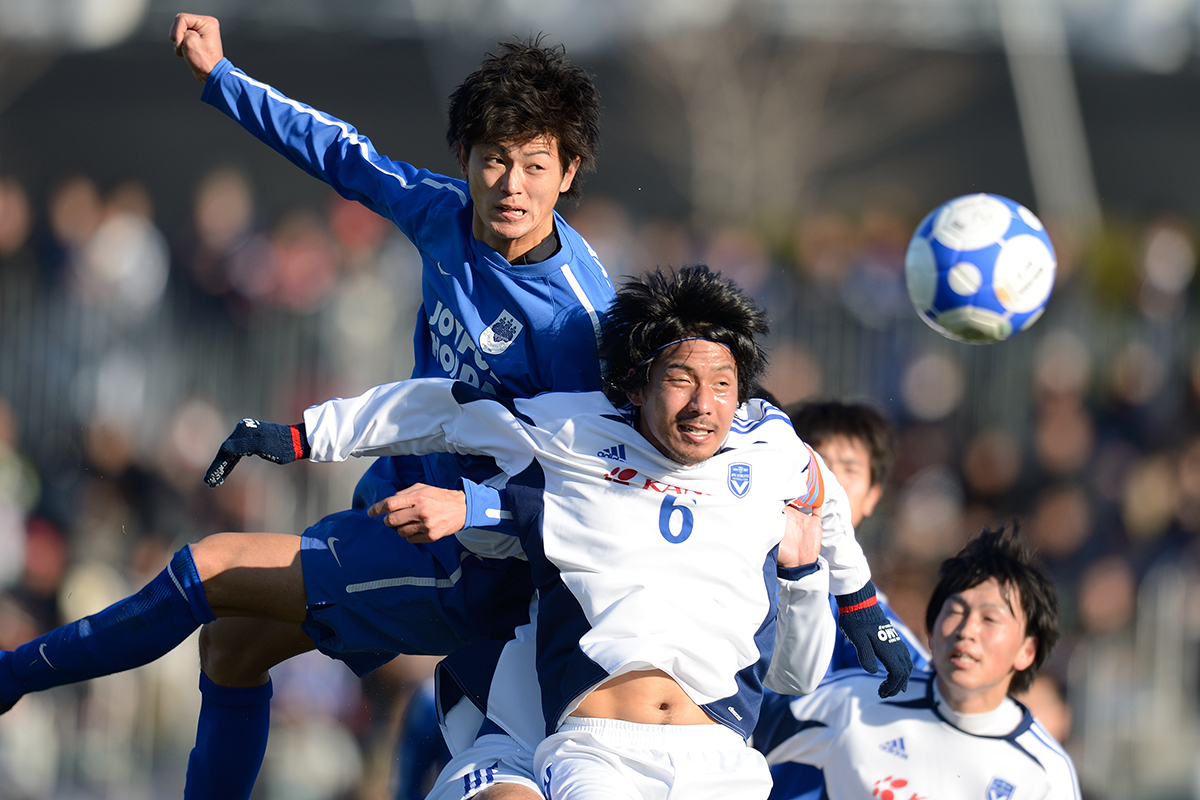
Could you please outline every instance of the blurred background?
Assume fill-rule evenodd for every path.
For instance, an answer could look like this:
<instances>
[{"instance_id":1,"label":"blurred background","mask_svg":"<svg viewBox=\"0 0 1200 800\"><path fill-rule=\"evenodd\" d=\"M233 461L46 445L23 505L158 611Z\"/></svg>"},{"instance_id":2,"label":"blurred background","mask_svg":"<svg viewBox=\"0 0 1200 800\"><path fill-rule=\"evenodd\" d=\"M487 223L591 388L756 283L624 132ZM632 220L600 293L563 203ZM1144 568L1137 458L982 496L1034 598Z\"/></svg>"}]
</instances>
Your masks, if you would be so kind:
<instances>
[{"instance_id":1,"label":"blurred background","mask_svg":"<svg viewBox=\"0 0 1200 800\"><path fill-rule=\"evenodd\" d=\"M558 208L589 240L616 279L656 265L704 262L736 279L772 313L770 390L783 404L804 398L866 399L882 407L900 430L898 460L880 508L859 530L881 587L918 633L937 564L980 528L1018 520L1058 583L1065 631L1037 706L1074 758L1088 800L1200 798L1200 289L1194 279L1200 204L1200 3L1196 0L513 0L197 1L185 9L157 0L0 0L0 648L101 608L152 578L181 544L220 530L297 531L345 504L364 464L280 469L250 461L218 492L202 487L201 474L237 418L296 419L306 405L408 376L419 295L419 257L387 221L337 197L199 101L201 88L166 39L176 10L218 15L228 57L252 76L353 124L389 156L457 176L443 133L446 96L498 40L542 31L594 74L603 99L603 147L580 204ZM0 798L179 798L199 702L194 640L136 672L27 697L0 719ZM1046 221L1059 254L1058 286L1038 325L1005 344L969 347L942 339L915 316L904 289L903 256L915 223L944 199L983 190L1025 203ZM272 738L256 798L386 798L404 796L395 745L408 701L430 669L428 660L400 659L361 682L340 664L313 654L277 668Z\"/></svg>"}]
</instances>

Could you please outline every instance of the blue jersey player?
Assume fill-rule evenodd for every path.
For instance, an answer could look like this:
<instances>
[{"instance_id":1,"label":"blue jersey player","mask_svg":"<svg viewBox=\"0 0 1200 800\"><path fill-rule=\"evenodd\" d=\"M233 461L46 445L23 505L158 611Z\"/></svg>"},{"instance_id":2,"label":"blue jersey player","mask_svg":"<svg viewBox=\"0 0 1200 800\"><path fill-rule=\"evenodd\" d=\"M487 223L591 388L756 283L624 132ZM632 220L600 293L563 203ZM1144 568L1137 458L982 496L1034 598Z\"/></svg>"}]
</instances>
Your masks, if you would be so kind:
<instances>
[{"instance_id":1,"label":"blue jersey player","mask_svg":"<svg viewBox=\"0 0 1200 800\"><path fill-rule=\"evenodd\" d=\"M200 625L203 707L185 795L189 798L247 798L261 764L269 720L270 666L316 647L364 675L400 653L445 653L473 640L506 634L526 617L531 581L522 562L479 558L464 551L453 538L419 547L386 526L403 522L410 537L500 522L499 494L484 482L498 473L490 461L444 456L382 460L360 482L352 509L324 519L301 536L262 533L220 533L179 551L163 573L137 594L91 617L57 629L0 657L0 710L28 692L126 669L158 658ZM595 346L599 313L612 298L612 285L590 246L553 211L559 196L576 193L578 172L592 168L598 136L598 98L589 76L566 60L561 48L509 43L465 80L452 96L448 136L466 180L436 174L385 158L350 125L303 105L243 73L224 58L217 19L181 13L172 27L171 41L204 87L203 97L301 168L390 219L415 243L423 258L422 310L415 335L416 377L451 377L501 397L599 388Z\"/></svg>"}]
</instances>

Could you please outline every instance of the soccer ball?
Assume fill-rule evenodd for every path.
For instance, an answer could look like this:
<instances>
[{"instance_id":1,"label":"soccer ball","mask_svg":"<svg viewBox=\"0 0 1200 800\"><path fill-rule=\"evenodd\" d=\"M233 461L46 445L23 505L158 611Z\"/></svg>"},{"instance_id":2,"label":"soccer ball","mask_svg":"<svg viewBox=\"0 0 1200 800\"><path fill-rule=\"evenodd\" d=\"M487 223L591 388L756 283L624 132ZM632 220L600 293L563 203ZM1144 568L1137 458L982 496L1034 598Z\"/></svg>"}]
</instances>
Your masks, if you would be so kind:
<instances>
[{"instance_id":1,"label":"soccer ball","mask_svg":"<svg viewBox=\"0 0 1200 800\"><path fill-rule=\"evenodd\" d=\"M1043 313L1055 282L1056 260L1053 247L1041 221L1024 206L1001 196L981 193L954 198L935 209L922 220L909 243L905 260L906 284L911 301L922 319L939 333L951 339L971 343L989 343L1004 340L1032 326Z\"/></svg>"}]
</instances>

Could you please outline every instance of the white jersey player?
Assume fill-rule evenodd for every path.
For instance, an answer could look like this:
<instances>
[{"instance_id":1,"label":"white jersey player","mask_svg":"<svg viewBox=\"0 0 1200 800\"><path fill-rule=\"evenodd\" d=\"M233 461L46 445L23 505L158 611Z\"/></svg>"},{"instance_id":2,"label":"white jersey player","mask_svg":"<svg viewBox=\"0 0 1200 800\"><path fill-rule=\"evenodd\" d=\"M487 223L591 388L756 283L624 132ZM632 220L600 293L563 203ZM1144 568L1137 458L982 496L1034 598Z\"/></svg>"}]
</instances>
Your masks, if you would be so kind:
<instances>
[{"instance_id":1,"label":"white jersey player","mask_svg":"<svg viewBox=\"0 0 1200 800\"><path fill-rule=\"evenodd\" d=\"M745 744L757 716L764 677L786 692L813 687L831 652L834 632L819 591L806 593L810 631L794 629L790 594L784 594L786 652L773 660L777 579L796 582L825 569L833 592L854 600L840 621L844 629L863 634L864 648L884 661L897 691L906 683L912 661L875 603L867 565L846 514L846 496L776 408L744 402L766 361L756 338L767 330L762 313L732 284L699 266L668 274L660 272L624 286L602 324L600 351L609 395L629 402L621 409L600 393L546 394L530 399L500 399L463 383L421 380L379 387L358 398L330 401L305 411L304 440L312 460L337 461L352 455L394 455L442 450L491 456L509 477L505 491L517 537L497 533L468 545L501 556L519 549L528 558L538 593L534 669L544 719L534 772L547 796L665 797L671 791L691 797L766 797L770 779L761 756ZM495 659L467 657L467 647L452 678L486 711ZM790 502L820 508L819 521L788 523L783 506ZM236 432L241 454L260 454L258 425ZM303 547L326 547L323 541L305 540Z\"/></svg>"},{"instance_id":2,"label":"white jersey player","mask_svg":"<svg viewBox=\"0 0 1200 800\"><path fill-rule=\"evenodd\" d=\"M985 532L944 565L927 612L935 672L913 677L907 693L879 699L869 678L856 669L835 673L811 695L793 699L774 697L769 702L788 702L790 713L767 715L775 724L758 726L754 746L766 754L775 784L771 797L783 800L818 796L832 800L871 797L899 800L953 798L957 800L1078 800L1081 794L1070 758L1026 708L1009 696L1029 684L1057 640L1057 608L1051 584L1033 567L1020 541L1001 532Z\"/></svg>"}]
</instances>

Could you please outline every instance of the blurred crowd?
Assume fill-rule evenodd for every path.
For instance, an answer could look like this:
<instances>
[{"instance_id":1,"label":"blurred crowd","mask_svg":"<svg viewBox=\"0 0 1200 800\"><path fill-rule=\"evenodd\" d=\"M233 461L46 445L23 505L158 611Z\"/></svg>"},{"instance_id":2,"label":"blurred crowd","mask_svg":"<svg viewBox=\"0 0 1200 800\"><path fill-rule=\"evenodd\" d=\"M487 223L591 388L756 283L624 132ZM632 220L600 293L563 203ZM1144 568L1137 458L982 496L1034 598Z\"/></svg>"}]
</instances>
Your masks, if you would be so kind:
<instances>
[{"instance_id":1,"label":"blurred crowd","mask_svg":"<svg viewBox=\"0 0 1200 800\"><path fill-rule=\"evenodd\" d=\"M865 400L878 404L898 427L897 462L878 511L858 531L881 586L913 631L923 632L924 606L941 561L981 527L1018 523L1057 581L1065 637L1030 701L1070 750L1089 799L1200 797L1200 536L1200 340L1194 236L1186 220L1172 217L1114 220L1088 242L1058 237L1059 281L1047 312L1035 327L1003 345L967 346L941 339L913 313L904 287L903 254L922 209L898 203L810 215L783 233L636 218L614 201L594 196L578 207L560 209L601 255L616 282L649 266L704 262L737 280L769 309L773 322L768 390L782 403L816 397ZM103 607L157 574L177 547L218 530L300 531L319 516L344 506L364 464L278 468L257 461L216 492L202 486L201 476L221 440L241 416L293 421L312 402L408 376L419 295L419 257L389 222L339 197L265 221L248 178L234 169L218 169L195 186L189 222L164 232L155 223L154 200L136 181L101 187L86 176L69 176L35 199L15 180L0 176L0 649ZM0 782L14 798L179 797L199 701L194 640L142 670L25 698L0 720ZM257 798L394 798L403 779L395 749L407 701L430 671L430 659L401 659L361 682L340 664L311 653L274 670L273 730Z\"/></svg>"}]
</instances>

